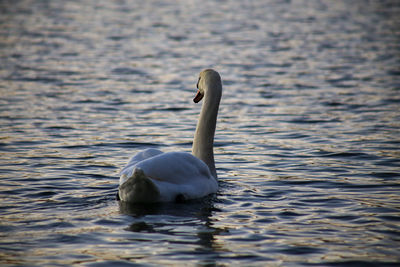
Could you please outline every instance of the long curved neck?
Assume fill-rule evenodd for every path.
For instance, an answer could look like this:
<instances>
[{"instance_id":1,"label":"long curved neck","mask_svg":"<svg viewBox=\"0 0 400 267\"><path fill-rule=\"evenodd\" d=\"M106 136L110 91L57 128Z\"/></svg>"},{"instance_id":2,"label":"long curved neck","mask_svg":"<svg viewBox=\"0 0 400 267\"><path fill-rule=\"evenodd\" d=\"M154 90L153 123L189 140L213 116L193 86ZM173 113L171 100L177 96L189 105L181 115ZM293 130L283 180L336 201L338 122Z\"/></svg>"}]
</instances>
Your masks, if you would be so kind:
<instances>
[{"instance_id":1,"label":"long curved neck","mask_svg":"<svg viewBox=\"0 0 400 267\"><path fill-rule=\"evenodd\" d=\"M192 154L207 164L212 174L216 179L217 177L215 166L213 148L214 141L214 137L216 126L218 110L221 96L222 92L222 88L220 84L216 84L214 88L208 88L205 94L199 119L197 125L192 148Z\"/></svg>"}]
</instances>

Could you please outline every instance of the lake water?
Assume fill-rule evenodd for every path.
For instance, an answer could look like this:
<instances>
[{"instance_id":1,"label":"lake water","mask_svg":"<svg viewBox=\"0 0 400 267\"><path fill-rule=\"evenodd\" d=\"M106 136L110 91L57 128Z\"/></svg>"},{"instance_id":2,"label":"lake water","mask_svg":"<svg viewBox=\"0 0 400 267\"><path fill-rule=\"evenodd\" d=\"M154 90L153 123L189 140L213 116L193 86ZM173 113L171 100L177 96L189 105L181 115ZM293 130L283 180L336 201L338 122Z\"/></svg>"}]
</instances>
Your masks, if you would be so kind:
<instances>
[{"instance_id":1,"label":"lake water","mask_svg":"<svg viewBox=\"0 0 400 267\"><path fill-rule=\"evenodd\" d=\"M174 266L178 265L221 266L396 266L400 262L400 1L330 1L326 0L214 1L187 0L183 1L53 1L5 0L0 4L0 265L51 266ZM215 155L220 187L216 195L187 203L151 205L124 205L115 200L119 179L118 172L136 152L154 147L165 151L190 151L200 106L192 103L199 71L210 66L222 75L224 90L216 132Z\"/></svg>"}]
</instances>

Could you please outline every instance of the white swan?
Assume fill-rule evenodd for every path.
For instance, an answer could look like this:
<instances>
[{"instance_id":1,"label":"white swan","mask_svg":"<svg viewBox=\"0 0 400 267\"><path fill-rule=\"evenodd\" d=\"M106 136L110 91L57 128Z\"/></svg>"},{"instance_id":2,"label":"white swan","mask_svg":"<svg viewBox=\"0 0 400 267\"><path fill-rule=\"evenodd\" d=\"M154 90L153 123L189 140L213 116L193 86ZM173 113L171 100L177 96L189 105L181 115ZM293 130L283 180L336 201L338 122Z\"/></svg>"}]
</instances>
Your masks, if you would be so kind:
<instances>
[{"instance_id":1,"label":"white swan","mask_svg":"<svg viewBox=\"0 0 400 267\"><path fill-rule=\"evenodd\" d=\"M218 188L217 175L214 161L213 148L214 136L220 99L222 94L222 85L220 75L215 71L211 69L206 69L200 73L197 85L198 91L193 101L197 103L204 97L204 101L202 107L194 138L192 150L192 154L183 152L172 152L164 153L156 149L147 149L135 155L121 171L118 196L121 201L136 203L167 202L199 198L216 192Z\"/></svg>"}]
</instances>

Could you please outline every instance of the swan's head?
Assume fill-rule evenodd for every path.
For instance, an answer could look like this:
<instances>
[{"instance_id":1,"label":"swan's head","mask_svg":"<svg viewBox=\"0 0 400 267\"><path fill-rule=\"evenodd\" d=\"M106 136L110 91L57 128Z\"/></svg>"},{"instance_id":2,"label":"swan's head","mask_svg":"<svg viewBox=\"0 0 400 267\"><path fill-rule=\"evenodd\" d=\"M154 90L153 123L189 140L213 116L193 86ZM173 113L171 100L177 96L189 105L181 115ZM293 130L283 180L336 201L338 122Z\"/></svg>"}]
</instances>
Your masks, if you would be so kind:
<instances>
[{"instance_id":1,"label":"swan's head","mask_svg":"<svg viewBox=\"0 0 400 267\"><path fill-rule=\"evenodd\" d=\"M197 86L198 91L194 99L192 100L196 103L197 103L203 98L207 91L208 90L213 90L214 88L218 88L219 92L221 90L222 86L221 79L219 73L212 69L206 69L200 72L198 81L196 86Z\"/></svg>"}]
</instances>

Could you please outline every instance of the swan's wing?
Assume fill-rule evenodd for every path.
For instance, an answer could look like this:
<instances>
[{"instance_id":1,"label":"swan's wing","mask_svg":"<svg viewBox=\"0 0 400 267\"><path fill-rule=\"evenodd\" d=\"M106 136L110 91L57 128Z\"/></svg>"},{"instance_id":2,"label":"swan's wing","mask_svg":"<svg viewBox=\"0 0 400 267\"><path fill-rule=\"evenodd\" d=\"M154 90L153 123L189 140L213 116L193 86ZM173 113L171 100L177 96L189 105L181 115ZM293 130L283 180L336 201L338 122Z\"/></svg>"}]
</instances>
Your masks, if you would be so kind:
<instances>
[{"instance_id":1,"label":"swan's wing","mask_svg":"<svg viewBox=\"0 0 400 267\"><path fill-rule=\"evenodd\" d=\"M135 166L142 169L147 176L155 180L176 184L181 184L190 183L194 179L199 179L203 178L206 179L213 178L207 165L201 160L189 153L179 152L169 152L160 154L140 162Z\"/></svg>"},{"instance_id":2,"label":"swan's wing","mask_svg":"<svg viewBox=\"0 0 400 267\"><path fill-rule=\"evenodd\" d=\"M215 193L218 188L218 184L216 180L212 175L208 167L203 161L188 153L178 152L171 152L167 153L163 153L138 163L135 167L142 169L147 177L150 178L157 187L160 192L160 201L174 201L177 195L183 195L185 199L190 199L202 197L211 193Z\"/></svg>"},{"instance_id":3,"label":"swan's wing","mask_svg":"<svg viewBox=\"0 0 400 267\"><path fill-rule=\"evenodd\" d=\"M120 171L120 185L121 185L132 175L135 168L135 165L143 161L163 153L162 151L155 149L150 148L152 149L147 149L142 151L138 153L130 159L126 166Z\"/></svg>"},{"instance_id":4,"label":"swan's wing","mask_svg":"<svg viewBox=\"0 0 400 267\"><path fill-rule=\"evenodd\" d=\"M182 196L186 199L192 199L202 197L217 191L218 187L217 181L212 175L208 167L203 161L188 153L174 152L163 153L157 150L148 150L139 153L132 158L126 167L122 170L120 180L120 196L125 196L125 201L143 201L143 196L147 199L156 202L167 202L176 200L176 197ZM132 185L126 186L128 181L132 181ZM153 194L154 188L156 188L157 194ZM151 193L147 190L152 188Z\"/></svg>"},{"instance_id":5,"label":"swan's wing","mask_svg":"<svg viewBox=\"0 0 400 267\"><path fill-rule=\"evenodd\" d=\"M133 165L139 162L155 156L163 153L162 151L155 149L150 148L142 151L133 156L128 163L127 166Z\"/></svg>"}]
</instances>

